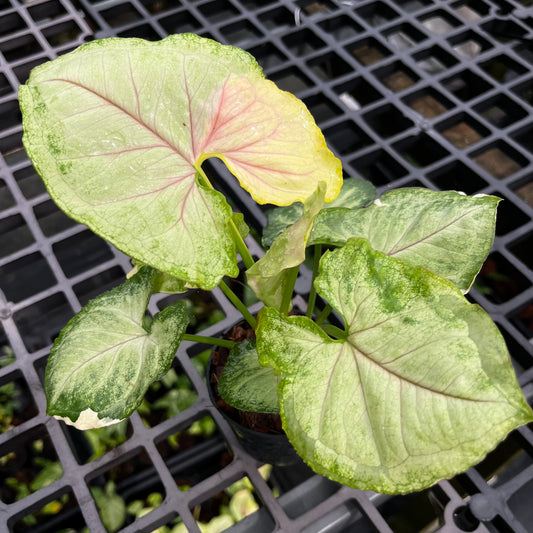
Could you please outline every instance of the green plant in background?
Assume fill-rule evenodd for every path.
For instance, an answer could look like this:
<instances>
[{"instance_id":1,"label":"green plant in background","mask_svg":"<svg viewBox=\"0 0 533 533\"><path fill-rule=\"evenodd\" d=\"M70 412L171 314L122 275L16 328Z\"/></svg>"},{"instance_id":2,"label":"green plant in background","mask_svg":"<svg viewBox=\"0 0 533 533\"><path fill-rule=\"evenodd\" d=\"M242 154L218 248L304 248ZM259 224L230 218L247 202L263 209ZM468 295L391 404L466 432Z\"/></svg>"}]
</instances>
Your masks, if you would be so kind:
<instances>
[{"instance_id":1,"label":"green plant in background","mask_svg":"<svg viewBox=\"0 0 533 533\"><path fill-rule=\"evenodd\" d=\"M201 506L196 507L192 512L202 533L220 533L259 509L259 506L253 494L253 486L247 476L226 488L220 495L220 504L207 523L200 521ZM97 504L102 521L108 533L113 533L124 527L129 519L135 519L144 516L159 506L163 501L163 494L156 492L151 493L144 499L137 499L127 504L117 492L115 483L109 480L104 488L92 487L91 492ZM170 524L160 527L151 533L188 533L187 529L179 517ZM263 465L259 470L262 477L267 481L271 471L271 465Z\"/></svg>"},{"instance_id":2,"label":"green plant in background","mask_svg":"<svg viewBox=\"0 0 533 533\"><path fill-rule=\"evenodd\" d=\"M156 411L162 411L166 419L170 418L183 411L194 404L197 399L197 394L194 390L188 378L183 374L178 374L174 369L170 369L164 377L158 382L151 384L150 389L160 395L154 401L150 402L145 398L142 404L138 408L141 415L148 415Z\"/></svg>"},{"instance_id":3,"label":"green plant in background","mask_svg":"<svg viewBox=\"0 0 533 533\"><path fill-rule=\"evenodd\" d=\"M25 148L60 208L133 258L135 267L126 283L92 300L68 323L52 347L46 374L47 412L81 429L110 425L126 418L140 405L149 385L168 371L182 338L233 349L219 388L227 402L241 409L280 413L286 433L299 454L317 472L353 487L384 492L417 491L474 465L513 429L533 419L515 378L504 341L486 312L464 299L493 243L497 198L414 188L391 191L376 199L376 190L366 181L350 178L343 181L340 162L333 156L307 109L299 100L267 81L253 57L241 50L188 34L172 36L156 43L133 39L107 39L86 44L73 52L34 69L27 84L20 88ZM218 286L256 332L257 342L236 346L230 341L187 334L188 312L183 301L170 305L151 318L145 314L152 293L180 293L192 288L210 290ZM276 205L264 233L265 255L255 263L243 241L249 232L242 215L233 212L223 195L215 189L201 167L210 156L220 158L257 203ZM304 316L289 316L296 277L307 254L312 262L313 278ZM239 276L237 252L246 267L247 284L265 305L254 318L224 280Z\"/></svg>"},{"instance_id":4,"label":"green plant in background","mask_svg":"<svg viewBox=\"0 0 533 533\"><path fill-rule=\"evenodd\" d=\"M5 478L5 487L11 489L13 494L13 500L18 501L47 486L62 477L63 471L61 464L58 460L50 459L42 455L45 449L45 445L43 439L37 439L32 442L32 447L31 464L26 463L26 467L18 471L11 476ZM37 525L41 517L58 514L68 503L70 498L69 494L63 494L62 496L48 503L38 511L22 518L21 522L24 526L29 527ZM17 461L17 451L14 451L0 458L0 466L4 468L12 461Z\"/></svg>"},{"instance_id":5,"label":"green plant in background","mask_svg":"<svg viewBox=\"0 0 533 533\"><path fill-rule=\"evenodd\" d=\"M0 434L8 431L14 427L13 423L13 418L20 405L19 397L21 392L17 388L15 382L10 382L0 387Z\"/></svg>"},{"instance_id":6,"label":"green plant in background","mask_svg":"<svg viewBox=\"0 0 533 533\"><path fill-rule=\"evenodd\" d=\"M100 457L112 449L127 441L127 430L128 422L125 420L117 424L93 429L85 431L85 435L93 451L93 453L88 460L90 462Z\"/></svg>"},{"instance_id":7,"label":"green plant in background","mask_svg":"<svg viewBox=\"0 0 533 533\"><path fill-rule=\"evenodd\" d=\"M15 355L13 351L10 346L5 345L0 347L0 368L3 368L14 362L16 359Z\"/></svg>"},{"instance_id":8,"label":"green plant in background","mask_svg":"<svg viewBox=\"0 0 533 533\"><path fill-rule=\"evenodd\" d=\"M20 402L18 398L20 393L14 382L10 382L0 387L0 433L3 433L13 428L13 424L12 423L15 413L20 406ZM0 349L0 369L7 366L15 361L15 354L9 346L2 346Z\"/></svg>"}]
</instances>

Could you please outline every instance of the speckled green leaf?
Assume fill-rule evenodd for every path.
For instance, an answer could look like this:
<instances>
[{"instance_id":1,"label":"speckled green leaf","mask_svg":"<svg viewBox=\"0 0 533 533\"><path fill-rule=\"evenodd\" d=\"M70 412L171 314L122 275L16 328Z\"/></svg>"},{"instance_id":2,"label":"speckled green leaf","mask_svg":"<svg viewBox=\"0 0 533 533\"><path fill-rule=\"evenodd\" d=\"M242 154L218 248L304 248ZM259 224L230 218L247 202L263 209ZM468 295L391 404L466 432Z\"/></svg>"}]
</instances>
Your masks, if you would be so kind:
<instances>
[{"instance_id":1,"label":"speckled green leaf","mask_svg":"<svg viewBox=\"0 0 533 533\"><path fill-rule=\"evenodd\" d=\"M276 207L270 210L266 213L267 219L267 223L263 231L262 240L262 245L266 248L270 247L278 236L287 228L293 224L302 216L304 207L302 203L297 202L288 206Z\"/></svg>"},{"instance_id":2,"label":"speckled green leaf","mask_svg":"<svg viewBox=\"0 0 533 533\"><path fill-rule=\"evenodd\" d=\"M518 386L503 339L487 314L477 306L470 304L452 284L424 269L373 250L365 239L352 239L344 247L324 255L316 285L318 292L331 303L344 319L347 327L347 339L334 341L306 317L284 317L274 310L266 308L260 312L257 333L257 348L261 364L271 364L282 378L278 391L283 426L298 453L317 472L352 487L393 493L418 491L443 478L448 478L478 462L513 429L533 420L533 415Z\"/></svg>"},{"instance_id":3,"label":"speckled green leaf","mask_svg":"<svg viewBox=\"0 0 533 533\"><path fill-rule=\"evenodd\" d=\"M241 213L234 212L233 214L232 212L232 219L240 235L243 239L247 237L249 233L249 228L244 219L244 215Z\"/></svg>"},{"instance_id":4,"label":"speckled green leaf","mask_svg":"<svg viewBox=\"0 0 533 533\"><path fill-rule=\"evenodd\" d=\"M183 301L179 302L156 314L147 330L143 321L152 289L151 281L153 270L144 266L138 273L118 287L90 301L64 328L52 348L46 371L45 388L48 403L47 413L62 419L80 429L89 429L115 423L129 416L140 403L149 385L169 369L188 322Z\"/></svg>"},{"instance_id":5,"label":"speckled green leaf","mask_svg":"<svg viewBox=\"0 0 533 533\"><path fill-rule=\"evenodd\" d=\"M192 288L198 288L196 285L166 273L154 270L152 277L152 292L157 293L176 294L185 292ZM140 261L133 259L134 268L126 275L127 279L131 278L134 275L145 265Z\"/></svg>"},{"instance_id":6,"label":"speckled green leaf","mask_svg":"<svg viewBox=\"0 0 533 533\"><path fill-rule=\"evenodd\" d=\"M176 294L185 292L195 286L181 279L162 272L157 272L152 279L152 284L153 292L155 293Z\"/></svg>"},{"instance_id":7,"label":"speckled green leaf","mask_svg":"<svg viewBox=\"0 0 533 533\"><path fill-rule=\"evenodd\" d=\"M23 115L24 145L52 197L67 214L84 223L129 255L155 268L211 290L224 275L238 276L234 246L227 224L232 212L220 193L200 186L196 178L203 162L210 157L220 157L257 202L285 205L308 198L320 180L327 182L327 199L332 200L339 192L342 179L340 163L327 148L323 136L303 103L265 79L260 67L247 52L190 34L173 35L159 42L113 38L94 41L33 70L26 85L20 87L19 98Z\"/></svg>"},{"instance_id":8,"label":"speckled green leaf","mask_svg":"<svg viewBox=\"0 0 533 533\"><path fill-rule=\"evenodd\" d=\"M348 178L344 180L340 193L333 202L324 205L323 209L342 207L351 209L363 207L371 202L375 199L377 194L376 189L369 181L358 178ZM303 212L303 203L297 202L289 206L277 207L272 209L267 212L267 224L263 232L262 243L264 247L270 247L274 241L282 231L297 221L301 216Z\"/></svg>"},{"instance_id":9,"label":"speckled green leaf","mask_svg":"<svg viewBox=\"0 0 533 533\"><path fill-rule=\"evenodd\" d=\"M97 486L91 487L91 493L98 506L101 518L106 530L110 533L115 533L124 525L127 515L127 510L125 502L119 494L117 494L114 482L109 481L106 485L104 490Z\"/></svg>"},{"instance_id":10,"label":"speckled green leaf","mask_svg":"<svg viewBox=\"0 0 533 533\"><path fill-rule=\"evenodd\" d=\"M494 238L496 210L499 199L492 196L479 196L469 197L453 191L439 192L418 188L410 188L389 191L367 208L354 210L340 209L321 212L317 217L308 244L328 244L341 245L354 236L368 239L374 249L424 267L456 284L464 292L468 291L488 254Z\"/></svg>"},{"instance_id":11,"label":"speckled green leaf","mask_svg":"<svg viewBox=\"0 0 533 533\"><path fill-rule=\"evenodd\" d=\"M279 413L277 391L278 380L272 367L264 367L259 364L255 343L253 340L247 340L234 346L231 350L226 365L218 383L218 390L223 399L232 406L240 410L263 413Z\"/></svg>"},{"instance_id":12,"label":"speckled green leaf","mask_svg":"<svg viewBox=\"0 0 533 533\"><path fill-rule=\"evenodd\" d=\"M282 232L276 239L265 255L250 268L246 272L248 284L266 305L279 308L281 303L286 284L290 276L290 269L297 267L305 260L305 250L308 235L315 216L323 206L325 189L325 183L320 183L316 191L305 203L303 212L299 220Z\"/></svg>"}]
</instances>

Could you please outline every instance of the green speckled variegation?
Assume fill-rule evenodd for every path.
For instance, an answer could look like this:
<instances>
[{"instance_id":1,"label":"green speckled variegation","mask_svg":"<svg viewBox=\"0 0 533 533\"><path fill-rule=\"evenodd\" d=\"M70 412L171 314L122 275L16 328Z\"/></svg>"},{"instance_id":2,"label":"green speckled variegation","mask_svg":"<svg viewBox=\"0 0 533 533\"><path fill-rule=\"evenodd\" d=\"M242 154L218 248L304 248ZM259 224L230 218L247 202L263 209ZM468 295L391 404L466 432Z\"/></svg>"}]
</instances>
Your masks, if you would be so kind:
<instances>
[{"instance_id":1,"label":"green speckled variegation","mask_svg":"<svg viewBox=\"0 0 533 533\"><path fill-rule=\"evenodd\" d=\"M86 225L124 252L157 269L209 290L217 285L224 275L238 276L235 248L227 225L232 213L223 196L211 188L200 186L197 177L203 162L210 157L219 157L257 202L284 205L304 200L315 190L319 180L326 181L328 201L338 195L342 180L340 163L327 148L322 134L302 102L267 81L256 62L247 52L190 34L174 35L158 42L112 38L92 42L33 70L26 85L20 86L19 97L23 116L24 146L56 203L68 214Z\"/></svg>"},{"instance_id":2,"label":"green speckled variegation","mask_svg":"<svg viewBox=\"0 0 533 533\"><path fill-rule=\"evenodd\" d=\"M115 423L129 416L140 403L149 385L169 369L188 322L184 302L179 302L156 314L148 330L142 323L152 290L153 269L143 266L140 271L120 286L90 301L64 328L54 344L48 362L45 379L45 390L47 398L47 413L56 416L81 429L89 429Z\"/></svg>"},{"instance_id":3,"label":"green speckled variegation","mask_svg":"<svg viewBox=\"0 0 533 533\"><path fill-rule=\"evenodd\" d=\"M332 304L346 322L347 339L332 340L307 317L284 317L273 309L265 308L260 312L257 333L257 348L260 364L271 364L282 379L278 391L283 426L299 455L317 472L352 487L390 493L418 491L467 469L478 462L513 429L533 420L533 415L518 386L503 339L488 315L476 305L470 304L452 284L424 269L373 250L365 239L352 239L342 248L325 254L315 285L318 292Z\"/></svg>"},{"instance_id":4,"label":"green speckled variegation","mask_svg":"<svg viewBox=\"0 0 533 533\"><path fill-rule=\"evenodd\" d=\"M493 242L498 198L484 195L471 197L452 191L439 192L418 188L391 190L365 209L340 209L324 210L317 216L308 244L328 244L343 245L349 238L359 237L368 239L374 249L423 267L453 282L464 292L468 291L488 254Z\"/></svg>"},{"instance_id":5,"label":"green speckled variegation","mask_svg":"<svg viewBox=\"0 0 533 533\"><path fill-rule=\"evenodd\" d=\"M253 340L247 340L234 346L231 350L226 364L218 382L218 391L224 400L230 405L243 411L266 413L279 413L277 391L278 379L275 375L273 368L269 366L265 367L259 364L255 343Z\"/></svg>"}]
</instances>

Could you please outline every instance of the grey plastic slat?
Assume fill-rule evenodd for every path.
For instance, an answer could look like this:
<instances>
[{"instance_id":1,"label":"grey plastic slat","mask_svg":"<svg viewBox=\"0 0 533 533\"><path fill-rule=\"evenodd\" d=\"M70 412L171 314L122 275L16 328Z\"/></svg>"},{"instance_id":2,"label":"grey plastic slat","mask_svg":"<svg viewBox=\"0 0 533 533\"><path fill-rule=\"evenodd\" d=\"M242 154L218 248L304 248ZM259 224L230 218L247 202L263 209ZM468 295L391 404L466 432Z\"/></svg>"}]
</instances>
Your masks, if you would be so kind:
<instances>
[{"instance_id":1,"label":"grey plastic slat","mask_svg":"<svg viewBox=\"0 0 533 533\"><path fill-rule=\"evenodd\" d=\"M69 317L90 297L120 282L121 273L130 269L127 257L58 216L22 149L20 117L16 105L16 90L33 66L68 51L90 39L112 36L158 39L174 32L191 31L251 50L272 80L305 100L348 174L369 178L383 191L392 187L416 185L504 196L493 250L470 297L488 310L504 334L521 384L530 401L533 378L533 142L533 6L517 0L363 0L76 0L0 1L0 344L13 348L17 359L0 370L0 385L15 381L28 405L15 428L0 435L0 457L44 438L46 457L59 458L65 473L59 480L21 500L12 502L4 483L10 472L1 473L0 531L19 531L22 518L67 492L75 503L37 531L53 531L69 526L80 532L85 523L92 532L104 531L89 487L103 483L103 476L127 460L138 461L134 478L165 491L164 503L123 530L149 532L179 515L191 531L198 531L194 517L195 507L243 476L248 474L263 505L259 514L240 523L234 531L274 530L287 532L420 531L429 526L451 532L462 530L523 533L533 522L528 497L533 487L533 432L530 426L516 431L477 467L418 495L384 496L342 488L308 472L274 471L271 483L278 486L279 499L258 475L255 462L242 451L226 423L210 404L205 388L190 359L204 348L184 343L175 359L198 392L198 401L189 409L148 429L137 413L130 421L132 433L122 445L89 464L83 437L46 416L42 380L49 344ZM233 453L232 462L185 492L178 490L172 471L157 449L167 437L208 413L218 426L218 447L225 441ZM263 208L252 204L228 172L215 163L212 171L238 208L247 211L258 229L265 221ZM214 336L226 330L238 317L220 291L214 291L212 303L226 317L205 331ZM150 309L156 313L164 297L154 298ZM12 273L27 273L24 284ZM261 254L259 246L250 240L253 253ZM305 291L306 272L297 286ZM132 492L124 481L120 490Z\"/></svg>"}]
</instances>

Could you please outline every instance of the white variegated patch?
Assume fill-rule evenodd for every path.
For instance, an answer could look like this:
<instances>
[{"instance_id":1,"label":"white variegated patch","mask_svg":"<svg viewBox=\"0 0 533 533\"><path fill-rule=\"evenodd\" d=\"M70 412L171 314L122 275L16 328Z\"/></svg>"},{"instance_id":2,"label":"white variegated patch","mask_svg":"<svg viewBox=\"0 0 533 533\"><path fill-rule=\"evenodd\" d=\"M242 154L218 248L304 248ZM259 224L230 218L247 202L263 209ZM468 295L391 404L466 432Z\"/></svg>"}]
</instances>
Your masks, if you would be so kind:
<instances>
[{"instance_id":1,"label":"white variegated patch","mask_svg":"<svg viewBox=\"0 0 533 533\"><path fill-rule=\"evenodd\" d=\"M54 418L64 421L68 425L74 426L76 429L83 430L95 429L119 423L125 419L113 419L108 417L100 418L98 417L98 413L89 408L81 412L77 420L72 422L71 418L54 415Z\"/></svg>"},{"instance_id":2,"label":"white variegated patch","mask_svg":"<svg viewBox=\"0 0 533 533\"><path fill-rule=\"evenodd\" d=\"M373 202L376 206L380 207L384 207L389 205L384 203L378 198Z\"/></svg>"}]
</instances>

